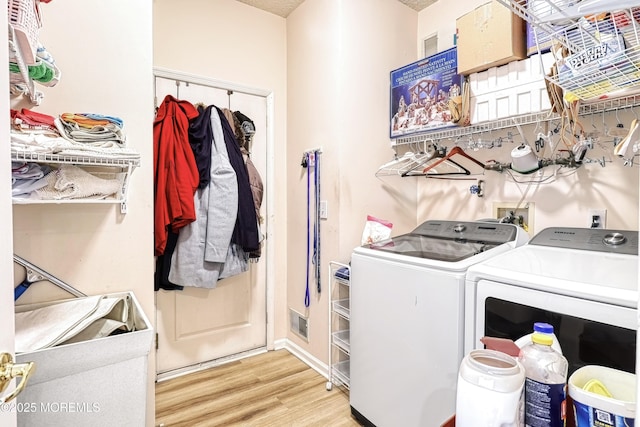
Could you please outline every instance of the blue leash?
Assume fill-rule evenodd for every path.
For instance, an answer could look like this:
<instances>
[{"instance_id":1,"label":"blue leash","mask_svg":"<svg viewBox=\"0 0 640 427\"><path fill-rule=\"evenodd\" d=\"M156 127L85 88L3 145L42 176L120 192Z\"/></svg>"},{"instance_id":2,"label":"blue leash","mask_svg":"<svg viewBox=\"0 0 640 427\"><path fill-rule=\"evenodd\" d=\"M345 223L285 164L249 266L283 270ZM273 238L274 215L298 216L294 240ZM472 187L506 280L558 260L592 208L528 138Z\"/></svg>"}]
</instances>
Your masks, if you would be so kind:
<instances>
[{"instance_id":1,"label":"blue leash","mask_svg":"<svg viewBox=\"0 0 640 427\"><path fill-rule=\"evenodd\" d=\"M315 151L311 153L307 152L304 157L304 164L307 168L307 248L306 271L305 307L309 307L310 303L310 288L309 284L310 278L310 264L314 263L314 277L316 281L316 288L318 293L321 293L321 273L320 250L320 178L319 151ZM313 233L313 255L311 255L311 207L311 162L313 158L314 190L314 199L315 209Z\"/></svg>"},{"instance_id":2,"label":"blue leash","mask_svg":"<svg viewBox=\"0 0 640 427\"><path fill-rule=\"evenodd\" d=\"M316 210L314 230L314 250L315 274L316 284L318 293L321 293L321 277L320 246L320 152L316 150L315 154L314 171L315 193L315 206Z\"/></svg>"},{"instance_id":3,"label":"blue leash","mask_svg":"<svg viewBox=\"0 0 640 427\"><path fill-rule=\"evenodd\" d=\"M310 158L310 154L305 152L305 161L307 169L307 234L307 246L306 269L306 284L305 297L304 301L305 307L309 307L310 303L309 276L310 262L310 238L309 234L310 226L310 163L309 165Z\"/></svg>"}]
</instances>

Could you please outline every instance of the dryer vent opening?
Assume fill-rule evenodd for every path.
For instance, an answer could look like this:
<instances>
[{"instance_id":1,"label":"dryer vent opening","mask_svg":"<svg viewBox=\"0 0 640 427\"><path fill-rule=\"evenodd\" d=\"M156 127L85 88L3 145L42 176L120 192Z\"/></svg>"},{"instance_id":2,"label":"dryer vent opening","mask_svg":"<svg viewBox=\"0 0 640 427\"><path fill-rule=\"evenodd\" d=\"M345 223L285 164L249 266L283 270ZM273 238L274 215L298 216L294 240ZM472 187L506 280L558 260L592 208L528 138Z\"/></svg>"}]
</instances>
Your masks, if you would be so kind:
<instances>
[{"instance_id":1,"label":"dryer vent opening","mask_svg":"<svg viewBox=\"0 0 640 427\"><path fill-rule=\"evenodd\" d=\"M290 330L294 333L302 338L308 342L308 318L290 308L289 310L290 326Z\"/></svg>"}]
</instances>

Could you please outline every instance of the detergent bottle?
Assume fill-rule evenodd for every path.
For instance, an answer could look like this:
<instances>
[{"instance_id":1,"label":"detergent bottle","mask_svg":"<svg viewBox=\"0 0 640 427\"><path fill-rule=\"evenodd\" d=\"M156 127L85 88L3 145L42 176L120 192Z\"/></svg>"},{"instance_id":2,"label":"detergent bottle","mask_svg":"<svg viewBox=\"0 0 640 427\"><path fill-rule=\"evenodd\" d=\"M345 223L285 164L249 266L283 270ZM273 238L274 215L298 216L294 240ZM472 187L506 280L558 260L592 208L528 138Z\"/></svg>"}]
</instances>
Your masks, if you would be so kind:
<instances>
[{"instance_id":1,"label":"detergent bottle","mask_svg":"<svg viewBox=\"0 0 640 427\"><path fill-rule=\"evenodd\" d=\"M531 335L531 343L527 344L521 348L519 359L525 370L524 403L525 427L566 427L566 397L568 362L564 356L552 347L554 337L550 334L536 331Z\"/></svg>"},{"instance_id":2,"label":"detergent bottle","mask_svg":"<svg viewBox=\"0 0 640 427\"><path fill-rule=\"evenodd\" d=\"M553 340L552 347L561 354L563 354L560 344L557 337L554 332L554 328L551 324L543 322L534 322L534 333L537 332L543 333L551 335ZM531 333L521 337L515 341L516 345L521 348L528 344L530 344L533 333Z\"/></svg>"}]
</instances>

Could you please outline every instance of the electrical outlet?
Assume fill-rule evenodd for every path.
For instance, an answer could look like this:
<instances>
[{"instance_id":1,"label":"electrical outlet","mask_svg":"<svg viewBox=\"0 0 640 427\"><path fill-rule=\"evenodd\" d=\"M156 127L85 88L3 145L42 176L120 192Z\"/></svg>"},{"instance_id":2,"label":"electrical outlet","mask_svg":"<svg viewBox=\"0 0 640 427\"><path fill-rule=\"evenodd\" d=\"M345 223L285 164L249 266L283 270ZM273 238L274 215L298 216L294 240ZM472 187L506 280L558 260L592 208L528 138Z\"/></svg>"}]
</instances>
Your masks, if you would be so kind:
<instances>
[{"instance_id":1,"label":"electrical outlet","mask_svg":"<svg viewBox=\"0 0 640 427\"><path fill-rule=\"evenodd\" d=\"M588 228L595 228L602 229L606 228L606 209L589 209L588 214L589 214L588 223Z\"/></svg>"}]
</instances>

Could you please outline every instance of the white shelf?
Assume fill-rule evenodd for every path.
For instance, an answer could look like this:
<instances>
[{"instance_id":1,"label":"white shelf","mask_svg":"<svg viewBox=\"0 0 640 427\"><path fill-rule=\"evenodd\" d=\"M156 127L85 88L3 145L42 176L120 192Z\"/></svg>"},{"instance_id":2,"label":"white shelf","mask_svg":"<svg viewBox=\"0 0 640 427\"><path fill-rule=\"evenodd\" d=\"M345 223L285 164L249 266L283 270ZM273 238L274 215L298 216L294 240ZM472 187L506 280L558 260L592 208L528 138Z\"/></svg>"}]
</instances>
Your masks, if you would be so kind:
<instances>
[{"instance_id":1,"label":"white shelf","mask_svg":"<svg viewBox=\"0 0 640 427\"><path fill-rule=\"evenodd\" d=\"M328 390L331 389L330 385L333 384L349 389L349 379L350 335L349 325L350 313L350 267L346 264L333 261L329 263L329 274L331 282L329 304L329 375ZM334 360L334 352L336 357Z\"/></svg>"},{"instance_id":2,"label":"white shelf","mask_svg":"<svg viewBox=\"0 0 640 427\"><path fill-rule=\"evenodd\" d=\"M515 128L521 125L534 124L542 121L557 120L561 117L547 109L546 111L513 116L506 118L483 122L464 127L456 127L405 137L401 137L394 140L393 145L396 146L412 144L420 144L447 139L452 139L495 130L501 130ZM616 111L640 106L640 94L629 94L631 95L581 102L579 109L579 116L586 116Z\"/></svg>"},{"instance_id":3,"label":"white shelf","mask_svg":"<svg viewBox=\"0 0 640 427\"><path fill-rule=\"evenodd\" d=\"M343 330L339 331L333 333L333 344L340 348L346 355L350 353L350 330Z\"/></svg>"},{"instance_id":4,"label":"white shelf","mask_svg":"<svg viewBox=\"0 0 640 427\"><path fill-rule=\"evenodd\" d=\"M101 169L105 168L114 170L111 172L94 172L95 175L121 175L122 183L122 187L116 196L103 199L74 199L54 200L48 199L46 200L20 197L12 197L12 202L17 205L38 204L119 204L121 213L127 213L128 208L127 203L129 183L130 177L134 169L140 165L140 158L119 158L114 156L106 157L101 157L93 155L76 155L29 152L12 150L11 157L11 161L22 162L41 163L55 165L68 164Z\"/></svg>"},{"instance_id":5,"label":"white shelf","mask_svg":"<svg viewBox=\"0 0 640 427\"><path fill-rule=\"evenodd\" d=\"M349 299L340 299L342 300L333 301L333 310L337 313L344 317L344 318L349 319L350 313L350 306L349 308L350 303Z\"/></svg>"},{"instance_id":6,"label":"white shelf","mask_svg":"<svg viewBox=\"0 0 640 427\"><path fill-rule=\"evenodd\" d=\"M344 385L348 390L350 383L350 360L344 360L346 361L339 362L332 365L333 379L333 383L337 385Z\"/></svg>"},{"instance_id":7,"label":"white shelf","mask_svg":"<svg viewBox=\"0 0 640 427\"><path fill-rule=\"evenodd\" d=\"M12 161L19 161L41 163L68 164L94 166L121 167L138 167L140 164L140 158L128 158L113 156L105 156L69 154L59 154L18 151L13 150L11 154Z\"/></svg>"}]
</instances>

